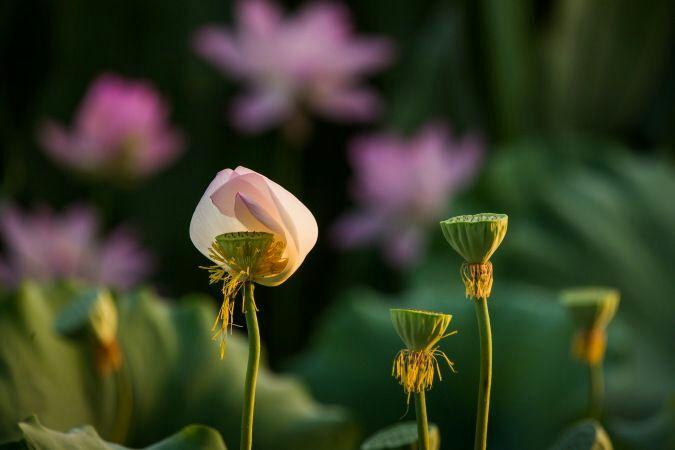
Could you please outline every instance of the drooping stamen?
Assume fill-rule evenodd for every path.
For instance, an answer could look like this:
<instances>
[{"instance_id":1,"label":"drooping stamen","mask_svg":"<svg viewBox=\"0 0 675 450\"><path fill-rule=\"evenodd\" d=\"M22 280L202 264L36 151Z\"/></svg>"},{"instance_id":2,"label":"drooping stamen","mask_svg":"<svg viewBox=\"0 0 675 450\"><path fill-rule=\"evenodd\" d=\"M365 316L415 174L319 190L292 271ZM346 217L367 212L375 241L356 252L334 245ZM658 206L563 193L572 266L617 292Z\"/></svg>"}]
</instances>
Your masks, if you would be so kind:
<instances>
[{"instance_id":1,"label":"drooping stamen","mask_svg":"<svg viewBox=\"0 0 675 450\"><path fill-rule=\"evenodd\" d=\"M492 263L489 261L485 263L463 263L460 270L461 276L465 286L466 297L476 299L486 299L490 297L493 281L493 268Z\"/></svg>"},{"instance_id":2,"label":"drooping stamen","mask_svg":"<svg viewBox=\"0 0 675 450\"><path fill-rule=\"evenodd\" d=\"M594 365L601 361L604 357L606 346L606 333L604 329L600 328L594 328L594 329L579 331L574 338L572 349L574 356L587 363L590 365Z\"/></svg>"},{"instance_id":3,"label":"drooping stamen","mask_svg":"<svg viewBox=\"0 0 675 450\"><path fill-rule=\"evenodd\" d=\"M254 282L275 276L282 272L287 264L287 259L283 257L285 243L269 233L261 232L235 232L217 236L209 250L209 257L217 264L201 268L208 270L210 284L222 282L223 301L212 329L214 341L220 339L220 354L222 359L225 353L227 332L232 333L234 309L234 299L243 285L247 282ZM242 301L242 312L245 307Z\"/></svg>"},{"instance_id":4,"label":"drooping stamen","mask_svg":"<svg viewBox=\"0 0 675 450\"><path fill-rule=\"evenodd\" d=\"M437 357L441 357L445 360L452 372L455 372L454 363L437 347L428 350L416 351L408 349L404 349L398 352L392 367L392 374L399 382L403 388L409 402L410 397L412 393L417 393L428 390L432 387L436 373L441 381L442 377Z\"/></svg>"}]
</instances>

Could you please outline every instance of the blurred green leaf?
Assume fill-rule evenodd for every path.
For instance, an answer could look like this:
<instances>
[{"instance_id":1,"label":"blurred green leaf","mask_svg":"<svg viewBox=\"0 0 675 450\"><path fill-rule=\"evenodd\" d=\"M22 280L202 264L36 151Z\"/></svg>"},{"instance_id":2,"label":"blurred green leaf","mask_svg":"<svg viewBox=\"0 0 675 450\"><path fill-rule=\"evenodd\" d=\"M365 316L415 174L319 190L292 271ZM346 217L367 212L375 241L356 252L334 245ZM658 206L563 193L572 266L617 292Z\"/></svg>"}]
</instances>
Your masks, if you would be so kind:
<instances>
[{"instance_id":1,"label":"blurred green leaf","mask_svg":"<svg viewBox=\"0 0 675 450\"><path fill-rule=\"evenodd\" d=\"M533 0L481 0L479 8L481 32L480 41L482 45L485 75L490 93L489 99L492 112L493 129L497 137L506 140L516 137L531 129L536 120L535 100L537 91L534 13Z\"/></svg>"},{"instance_id":2,"label":"blurred green leaf","mask_svg":"<svg viewBox=\"0 0 675 450\"><path fill-rule=\"evenodd\" d=\"M387 124L392 127L408 132L412 132L427 121L444 117L449 117L454 128L474 130L484 119L478 93L480 89L476 80L475 70L471 65L467 31L470 26L468 22L469 11L462 2L441 2L434 6L427 18L421 25L421 31L408 39L397 43L402 49L401 62L396 79L391 88L388 117ZM394 6L387 4L386 9Z\"/></svg>"},{"instance_id":3,"label":"blurred green leaf","mask_svg":"<svg viewBox=\"0 0 675 450\"><path fill-rule=\"evenodd\" d=\"M406 422L398 423L385 428L377 432L366 440L361 446L361 450L419 450L417 421L408 421ZM440 434L438 428L435 424L429 424L429 442L431 450L438 450L440 447Z\"/></svg>"},{"instance_id":4,"label":"blurred green leaf","mask_svg":"<svg viewBox=\"0 0 675 450\"><path fill-rule=\"evenodd\" d=\"M505 244L498 254L504 275L516 280L558 288L583 285L607 285L616 287L622 292L620 315L665 352L675 337L672 318L675 313L675 286L672 275L672 266L675 259L675 203L666 199L675 198L675 171L661 160L631 155L626 149L609 142L571 137L553 141L529 140L510 146L494 158L484 175L485 196L490 199L486 207L505 211L510 215L509 231Z\"/></svg>"},{"instance_id":5,"label":"blurred green leaf","mask_svg":"<svg viewBox=\"0 0 675 450\"><path fill-rule=\"evenodd\" d=\"M673 2L669 0L658 0L645 4L628 0L559 0L555 5L552 19L552 25L543 49L548 90L547 104L552 126L563 129L573 127L600 130L613 130L630 123L643 111L659 87L659 82L663 77L671 41Z\"/></svg>"},{"instance_id":6,"label":"blurred green leaf","mask_svg":"<svg viewBox=\"0 0 675 450\"><path fill-rule=\"evenodd\" d=\"M58 432L44 427L34 415L18 425L21 431L22 437L20 441L0 445L0 450L9 450L17 448L23 448L29 450L68 450L76 448L90 450L124 450L128 448L103 441L92 426L85 426L71 430L66 433ZM217 431L208 427L197 425L191 425L183 429L178 433L156 444L147 447L143 450L226 450L225 444Z\"/></svg>"},{"instance_id":7,"label":"blurred green leaf","mask_svg":"<svg viewBox=\"0 0 675 450\"><path fill-rule=\"evenodd\" d=\"M120 373L102 379L95 370L91 351L86 342L74 342L57 335L53 326L56 315L72 300L82 295L83 290L72 285L48 286L27 283L15 294L8 294L0 303L0 440L18 438L19 432L16 423L30 414L37 414L49 429L64 430L87 423L92 425L103 437L134 446L142 446L158 441L191 423L202 423L215 428L234 446L238 441L247 349L246 340L236 333L230 339L225 360L219 360L217 346L211 341L210 332L215 312L209 301L201 297L188 298L172 306L149 291L140 291L120 298L118 304L120 324L119 337L123 353L123 365ZM273 374L264 366L260 373L257 393L255 442L258 449L354 449L358 438L356 430L343 409L317 404L297 380Z\"/></svg>"},{"instance_id":8,"label":"blurred green leaf","mask_svg":"<svg viewBox=\"0 0 675 450\"><path fill-rule=\"evenodd\" d=\"M550 450L613 450L612 444L607 434L600 424L593 420L586 420L572 427L561 436L559 440L552 446Z\"/></svg>"}]
</instances>

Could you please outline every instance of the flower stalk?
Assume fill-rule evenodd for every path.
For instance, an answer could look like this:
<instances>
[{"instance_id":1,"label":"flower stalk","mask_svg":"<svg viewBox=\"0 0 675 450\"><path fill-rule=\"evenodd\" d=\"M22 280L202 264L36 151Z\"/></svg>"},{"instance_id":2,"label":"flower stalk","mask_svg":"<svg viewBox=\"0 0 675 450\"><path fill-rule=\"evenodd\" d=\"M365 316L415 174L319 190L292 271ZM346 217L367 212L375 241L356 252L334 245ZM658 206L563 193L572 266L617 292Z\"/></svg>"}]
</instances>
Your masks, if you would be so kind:
<instances>
[{"instance_id":1,"label":"flower stalk","mask_svg":"<svg viewBox=\"0 0 675 450\"><path fill-rule=\"evenodd\" d=\"M249 345L249 350L245 386L244 400L242 418L240 450L251 450L252 446L253 425L254 417L255 399L257 379L260 361L261 346L257 315L257 311L254 298L254 284L248 281L244 287L244 304L248 335Z\"/></svg>"},{"instance_id":2,"label":"flower stalk","mask_svg":"<svg viewBox=\"0 0 675 450\"><path fill-rule=\"evenodd\" d=\"M503 214L482 213L482 214L458 216L451 218L440 223L443 234L450 245L464 260L460 270L461 278L465 286L465 296L474 302L480 339L480 377L479 382L474 450L486 450L487 442L492 374L492 335L487 301L491 294L493 283L493 266L490 259L505 237L509 218Z\"/></svg>"},{"instance_id":3,"label":"flower stalk","mask_svg":"<svg viewBox=\"0 0 675 450\"><path fill-rule=\"evenodd\" d=\"M451 315L433 312L408 309L392 309L390 313L394 327L404 343L406 348L398 352L392 367L392 374L401 384L409 402L411 395L414 395L418 434L418 448L424 450L430 450L430 435L426 407L425 392L431 389L436 373L441 380L441 371L437 357L445 361L454 373L453 363L438 346L439 341L451 335L456 334L456 331L445 333L452 319Z\"/></svg>"},{"instance_id":4,"label":"flower stalk","mask_svg":"<svg viewBox=\"0 0 675 450\"><path fill-rule=\"evenodd\" d=\"M476 422L476 429L474 445L474 450L485 449L487 446L487 438L490 400L492 373L492 337L488 307L486 298L475 299L476 312L480 339L480 349L481 353L480 374Z\"/></svg>"},{"instance_id":5,"label":"flower stalk","mask_svg":"<svg viewBox=\"0 0 675 450\"><path fill-rule=\"evenodd\" d=\"M430 445L429 430L426 407L425 393L423 390L415 394L415 403L418 432L418 448L421 450L430 450Z\"/></svg>"},{"instance_id":6,"label":"flower stalk","mask_svg":"<svg viewBox=\"0 0 675 450\"><path fill-rule=\"evenodd\" d=\"M601 420L604 396L604 374L602 361L597 361L599 362L589 365L589 377L590 381L589 394L589 417L599 420Z\"/></svg>"}]
</instances>

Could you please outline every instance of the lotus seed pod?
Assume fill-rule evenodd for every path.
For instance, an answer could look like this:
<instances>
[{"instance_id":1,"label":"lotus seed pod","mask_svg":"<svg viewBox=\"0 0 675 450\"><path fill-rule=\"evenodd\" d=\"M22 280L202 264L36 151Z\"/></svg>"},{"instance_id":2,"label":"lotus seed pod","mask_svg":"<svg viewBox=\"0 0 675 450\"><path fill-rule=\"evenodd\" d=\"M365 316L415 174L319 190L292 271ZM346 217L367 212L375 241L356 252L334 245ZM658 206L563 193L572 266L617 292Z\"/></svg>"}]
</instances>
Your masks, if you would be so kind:
<instances>
[{"instance_id":1,"label":"lotus seed pod","mask_svg":"<svg viewBox=\"0 0 675 450\"><path fill-rule=\"evenodd\" d=\"M620 295L618 290L610 288L598 287L582 287L563 291L561 295L561 303L566 306L578 328L582 330L604 330L613 318L619 305Z\"/></svg>"},{"instance_id":2,"label":"lotus seed pod","mask_svg":"<svg viewBox=\"0 0 675 450\"><path fill-rule=\"evenodd\" d=\"M597 287L585 287L566 290L561 295L561 303L566 306L578 329L572 344L572 352L575 356L591 365L599 363L604 357L606 346L606 333L605 329L614 316L619 304L619 293L616 289Z\"/></svg>"},{"instance_id":3,"label":"lotus seed pod","mask_svg":"<svg viewBox=\"0 0 675 450\"><path fill-rule=\"evenodd\" d=\"M452 319L452 315L419 310L405 309L391 309L391 316L394 327L408 349L414 351L424 351L429 350L435 346L443 337L447 336L445 333Z\"/></svg>"},{"instance_id":4,"label":"lotus seed pod","mask_svg":"<svg viewBox=\"0 0 675 450\"><path fill-rule=\"evenodd\" d=\"M361 444L361 450L418 450L418 431L416 422L412 421L400 423L385 428L377 432ZM435 424L429 423L429 441L431 450L440 450L440 434L438 428Z\"/></svg>"},{"instance_id":5,"label":"lotus seed pod","mask_svg":"<svg viewBox=\"0 0 675 450\"><path fill-rule=\"evenodd\" d=\"M284 242L271 233L251 231L225 233L217 236L209 249L209 258L217 264L205 268L210 272L210 284L222 282L223 301L212 329L214 333L213 338L220 340L220 347L221 359L225 356L226 338L233 325L234 299L242 286L247 282L252 282L266 284L270 279L279 275L288 264L288 259L284 255L286 247Z\"/></svg>"},{"instance_id":6,"label":"lotus seed pod","mask_svg":"<svg viewBox=\"0 0 675 450\"><path fill-rule=\"evenodd\" d=\"M443 338L456 333L457 332L445 333L452 319L452 315L408 309L391 309L392 321L397 332L407 347L397 353L392 368L392 375L400 382L409 401L411 393L418 393L428 390L432 387L436 373L440 376L439 357L447 363L450 368L454 373L453 362L435 345Z\"/></svg>"},{"instance_id":7,"label":"lotus seed pod","mask_svg":"<svg viewBox=\"0 0 675 450\"><path fill-rule=\"evenodd\" d=\"M452 248L469 264L486 264L504 239L507 230L508 216L504 214L482 213L480 214L456 216L441 222L440 225L444 236Z\"/></svg>"}]
</instances>

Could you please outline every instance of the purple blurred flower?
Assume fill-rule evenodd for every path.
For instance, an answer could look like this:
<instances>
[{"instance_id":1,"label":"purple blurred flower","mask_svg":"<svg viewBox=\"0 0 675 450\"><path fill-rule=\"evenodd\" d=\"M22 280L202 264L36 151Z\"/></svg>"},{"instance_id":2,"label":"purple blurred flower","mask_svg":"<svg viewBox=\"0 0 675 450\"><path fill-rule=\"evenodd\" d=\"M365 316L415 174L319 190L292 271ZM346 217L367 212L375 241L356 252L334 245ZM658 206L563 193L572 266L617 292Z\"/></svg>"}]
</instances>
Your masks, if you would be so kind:
<instances>
[{"instance_id":1,"label":"purple blurred flower","mask_svg":"<svg viewBox=\"0 0 675 450\"><path fill-rule=\"evenodd\" d=\"M99 226L96 215L92 210L82 206L74 206L58 216L45 207L30 213L22 212L14 207L10 206L3 209L0 215L0 234L5 244L6 255L0 258L0 282L13 287L24 278L36 279L43 281L68 278L78 279L121 289L127 289L142 281L150 272L152 264L150 255L140 247L134 234L125 228L116 229L104 239L98 237Z\"/></svg>"},{"instance_id":2,"label":"purple blurred flower","mask_svg":"<svg viewBox=\"0 0 675 450\"><path fill-rule=\"evenodd\" d=\"M48 121L40 130L40 141L46 152L55 160L65 166L87 174L126 179L135 179L145 177L165 167L173 161L183 151L183 139L181 134L172 128L168 122L169 107L153 86L145 81L128 80L112 74L105 74L95 80L78 109L72 129L68 130L53 121Z\"/></svg>"},{"instance_id":3,"label":"purple blurred flower","mask_svg":"<svg viewBox=\"0 0 675 450\"><path fill-rule=\"evenodd\" d=\"M233 123L243 131L258 132L292 120L301 114L302 106L328 118L340 121L367 121L376 117L380 109L380 101L374 91L359 84L363 77L381 69L391 62L393 54L392 44L387 39L355 36L347 7L341 4L321 2L306 5L294 16L285 18L278 5L266 0L247 0L236 3L236 29L207 25L195 33L194 46L199 54L223 72L244 82L248 92L235 101L232 112Z\"/></svg>"},{"instance_id":4,"label":"purple blurred flower","mask_svg":"<svg viewBox=\"0 0 675 450\"><path fill-rule=\"evenodd\" d=\"M349 154L355 177L351 189L352 196L357 205L357 210L344 216L334 225L333 234L336 245L345 249L377 244L381 246L385 257L393 266L402 267L411 265L418 261L424 252L427 226L443 219L447 215L452 197L475 177L482 161L483 153L482 142L476 137L468 136L460 140L453 139L448 129L439 123L425 126L417 135L407 138L394 134L377 134L359 138L352 143Z\"/></svg>"}]
</instances>

